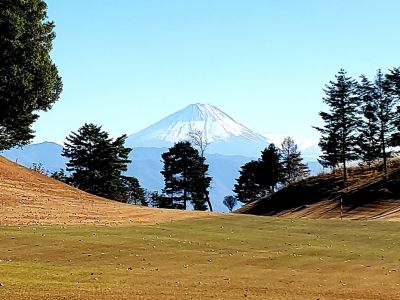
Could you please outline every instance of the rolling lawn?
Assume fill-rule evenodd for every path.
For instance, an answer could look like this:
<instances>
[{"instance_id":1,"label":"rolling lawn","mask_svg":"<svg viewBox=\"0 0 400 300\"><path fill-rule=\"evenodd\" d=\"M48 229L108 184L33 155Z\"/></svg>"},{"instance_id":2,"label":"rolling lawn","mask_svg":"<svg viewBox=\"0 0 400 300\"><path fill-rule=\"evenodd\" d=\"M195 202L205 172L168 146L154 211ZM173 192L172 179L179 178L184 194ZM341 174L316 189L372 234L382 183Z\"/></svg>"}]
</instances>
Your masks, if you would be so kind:
<instances>
[{"instance_id":1,"label":"rolling lawn","mask_svg":"<svg viewBox=\"0 0 400 300\"><path fill-rule=\"evenodd\" d=\"M20 227L0 226L0 299L212 299L400 299L400 222L374 222L311 220L229 215L217 217L195 219L152 225L100 226L91 225L73 226L26 226Z\"/></svg>"}]
</instances>

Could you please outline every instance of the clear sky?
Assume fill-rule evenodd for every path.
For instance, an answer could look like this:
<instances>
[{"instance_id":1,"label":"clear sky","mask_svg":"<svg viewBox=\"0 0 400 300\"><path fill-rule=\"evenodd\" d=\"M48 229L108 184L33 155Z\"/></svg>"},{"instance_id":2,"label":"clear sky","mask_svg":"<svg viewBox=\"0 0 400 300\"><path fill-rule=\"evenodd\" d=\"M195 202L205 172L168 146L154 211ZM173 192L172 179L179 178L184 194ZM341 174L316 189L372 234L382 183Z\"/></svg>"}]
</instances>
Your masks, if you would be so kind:
<instances>
[{"instance_id":1,"label":"clear sky","mask_svg":"<svg viewBox=\"0 0 400 300\"><path fill-rule=\"evenodd\" d=\"M386 69L400 66L400 0L391 0L203 0L47 0L49 18L55 22L57 35L52 56L63 79L64 89L60 99L49 112L42 113L34 127L37 136L34 141L62 141L72 130L76 130L86 122L101 124L105 130L116 136L124 133L131 134L192 103L212 103L255 132L288 135L298 139L318 138L318 134L311 126L320 124L318 112L324 109L322 102L323 87L343 67L354 78L362 73L372 77L377 68Z\"/></svg>"}]
</instances>

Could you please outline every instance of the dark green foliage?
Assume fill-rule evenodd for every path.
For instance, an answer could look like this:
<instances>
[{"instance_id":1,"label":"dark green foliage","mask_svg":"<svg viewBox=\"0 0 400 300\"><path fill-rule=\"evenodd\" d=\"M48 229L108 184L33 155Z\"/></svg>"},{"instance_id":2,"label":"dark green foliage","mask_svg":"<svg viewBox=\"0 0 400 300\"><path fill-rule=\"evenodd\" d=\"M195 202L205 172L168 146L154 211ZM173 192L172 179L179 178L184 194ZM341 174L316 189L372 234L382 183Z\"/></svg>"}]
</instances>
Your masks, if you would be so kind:
<instances>
[{"instance_id":1,"label":"dark green foliage","mask_svg":"<svg viewBox=\"0 0 400 300\"><path fill-rule=\"evenodd\" d=\"M257 180L261 188L267 192L265 193L274 193L275 188L278 184L283 182L284 171L281 159L282 155L281 150L272 143L266 148L262 151L261 156L259 160L259 166L257 174Z\"/></svg>"},{"instance_id":2,"label":"dark green foliage","mask_svg":"<svg viewBox=\"0 0 400 300\"><path fill-rule=\"evenodd\" d=\"M330 112L321 112L320 115L326 125L322 128L315 127L321 134L321 138L319 144L323 153L321 160L327 162L333 167L341 162L343 169L343 180L347 181L347 172L346 163L357 158L355 151L356 141L356 131L359 124L359 113L358 115L359 99L357 93L357 85L356 81L349 77L347 77L347 73L342 69L335 77L336 81L330 81L324 90L326 96L322 99L328 107Z\"/></svg>"},{"instance_id":3,"label":"dark green foliage","mask_svg":"<svg viewBox=\"0 0 400 300\"><path fill-rule=\"evenodd\" d=\"M122 176L122 183L124 192L124 196L121 200L126 203L144 206L148 206L148 204L147 200L145 196L145 190L141 187L139 182L137 178L134 177Z\"/></svg>"},{"instance_id":4,"label":"dark green foliage","mask_svg":"<svg viewBox=\"0 0 400 300\"><path fill-rule=\"evenodd\" d=\"M50 174L50 177L57 180L61 181L65 183L68 183L69 178L65 172L65 170L61 168L59 171L55 171Z\"/></svg>"},{"instance_id":5,"label":"dark green foliage","mask_svg":"<svg viewBox=\"0 0 400 300\"><path fill-rule=\"evenodd\" d=\"M358 88L363 112L363 121L359 128L359 137L358 142L360 157L368 163L379 158L383 159L383 165L384 173L387 174L387 160L390 155L388 150L389 142L394 130L395 106L396 103L395 98L390 91L390 84L388 80L383 77L382 71L378 69L374 82L371 83L363 74L361 77L361 82Z\"/></svg>"},{"instance_id":6,"label":"dark green foliage","mask_svg":"<svg viewBox=\"0 0 400 300\"><path fill-rule=\"evenodd\" d=\"M181 209L184 207L180 204L178 204L174 203L173 199L163 194L160 195L157 191L152 191L154 192L148 192L147 199L148 197L148 203L153 207L161 208L176 209Z\"/></svg>"},{"instance_id":7,"label":"dark green foliage","mask_svg":"<svg viewBox=\"0 0 400 300\"><path fill-rule=\"evenodd\" d=\"M400 108L399 104L400 100L400 68L394 68L388 72L385 77L387 84L387 91L395 100L397 106L393 115L393 124L395 127L394 131L389 142L391 146L400 146Z\"/></svg>"},{"instance_id":8,"label":"dark green foliage","mask_svg":"<svg viewBox=\"0 0 400 300\"><path fill-rule=\"evenodd\" d=\"M329 168L334 169L338 166L339 162L339 149L338 144L339 137L338 133L334 124L326 123L325 128L317 128L321 133L321 138L318 144L323 154L320 157L319 161L321 165L325 168ZM320 115L324 121L330 119L331 115L323 112L321 112Z\"/></svg>"},{"instance_id":9,"label":"dark green foliage","mask_svg":"<svg viewBox=\"0 0 400 300\"><path fill-rule=\"evenodd\" d=\"M259 161L252 160L241 167L239 171L240 174L234 187L234 191L238 200L243 203L246 203L254 199L259 198L265 195L265 190L262 189L259 183L259 179L258 174L260 174L259 169L260 169L259 165Z\"/></svg>"},{"instance_id":10,"label":"dark green foliage","mask_svg":"<svg viewBox=\"0 0 400 300\"><path fill-rule=\"evenodd\" d=\"M195 210L206 210L207 208L206 204L208 197L208 189L211 181L211 177L207 176L208 166L205 162L205 158L200 156L197 150L192 147L189 142L179 142L169 149L168 152L162 154L162 157L164 164L163 170L161 172L164 177L165 185L163 192L171 198L173 202L173 207L182 207L182 209L187 209L187 201L191 201L191 202Z\"/></svg>"},{"instance_id":11,"label":"dark green foliage","mask_svg":"<svg viewBox=\"0 0 400 300\"><path fill-rule=\"evenodd\" d=\"M240 175L234 187L234 191L239 201L245 203L249 202L251 200L265 196L269 193L273 193L277 184L283 182L283 167L281 161L281 154L279 149L274 144L270 144L266 149L262 151L260 160L255 161L251 161L242 166L240 172L239 170Z\"/></svg>"},{"instance_id":12,"label":"dark green foliage","mask_svg":"<svg viewBox=\"0 0 400 300\"><path fill-rule=\"evenodd\" d=\"M282 143L281 148L281 162L283 170L283 182L285 185L289 185L309 175L309 171L308 166L304 164L301 156L301 152L297 148L297 146L294 141L291 137L286 137Z\"/></svg>"},{"instance_id":13,"label":"dark green foliage","mask_svg":"<svg viewBox=\"0 0 400 300\"><path fill-rule=\"evenodd\" d=\"M7 149L17 145L26 145L32 138L34 133L30 126L37 120L39 111L47 111L59 97L62 89L62 82L56 67L52 62L49 53L52 47L52 42L55 37L53 22L47 21L47 6L43 0L0 0L0 150Z\"/></svg>"},{"instance_id":14,"label":"dark green foliage","mask_svg":"<svg viewBox=\"0 0 400 300\"><path fill-rule=\"evenodd\" d=\"M121 174L127 170L127 164L131 162L128 158L131 149L123 147L127 135L120 136L114 140L104 131L102 131L101 126L97 126L93 124L86 124L79 128L77 133L73 132L69 135L63 149L62 155L70 159L67 165L67 171L71 172L70 183L78 188L93 194L115 200L124 201L125 193L123 178Z\"/></svg>"},{"instance_id":15,"label":"dark green foliage","mask_svg":"<svg viewBox=\"0 0 400 300\"><path fill-rule=\"evenodd\" d=\"M232 195L229 195L224 197L223 204L227 207L230 212L232 212L233 208L236 206L238 201L236 197Z\"/></svg>"}]
</instances>

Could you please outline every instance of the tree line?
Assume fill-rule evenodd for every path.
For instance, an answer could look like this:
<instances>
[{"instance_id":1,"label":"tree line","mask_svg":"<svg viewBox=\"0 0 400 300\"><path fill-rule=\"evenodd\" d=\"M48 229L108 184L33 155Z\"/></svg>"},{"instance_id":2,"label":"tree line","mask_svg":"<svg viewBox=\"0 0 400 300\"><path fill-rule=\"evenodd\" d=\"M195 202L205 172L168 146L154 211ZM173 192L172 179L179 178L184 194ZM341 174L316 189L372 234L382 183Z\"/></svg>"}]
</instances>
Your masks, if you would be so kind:
<instances>
[{"instance_id":1,"label":"tree line","mask_svg":"<svg viewBox=\"0 0 400 300\"><path fill-rule=\"evenodd\" d=\"M257 160L253 160L242 166L239 172L240 174L234 187L234 191L238 200L244 204L254 199L260 198L274 193L277 187L284 187L289 185L308 176L309 172L308 166L304 163L297 145L291 137L286 137L279 148L272 143L261 152L261 157ZM233 200L227 197L223 200L228 203L224 204L229 208Z\"/></svg>"},{"instance_id":2,"label":"tree line","mask_svg":"<svg viewBox=\"0 0 400 300\"><path fill-rule=\"evenodd\" d=\"M383 173L387 175L387 161L391 154L391 148L400 145L400 68L392 68L385 74L378 70L373 80L368 79L365 75L361 75L358 81L348 76L345 70L341 69L335 77L335 80L329 82L324 89L325 96L322 101L328 106L328 111L319 113L324 123L324 127L315 127L321 134L319 145L323 154L319 160L322 165L334 169L342 166L343 182L347 181L347 168L348 162L358 160L369 164L381 160Z\"/></svg>"}]
</instances>

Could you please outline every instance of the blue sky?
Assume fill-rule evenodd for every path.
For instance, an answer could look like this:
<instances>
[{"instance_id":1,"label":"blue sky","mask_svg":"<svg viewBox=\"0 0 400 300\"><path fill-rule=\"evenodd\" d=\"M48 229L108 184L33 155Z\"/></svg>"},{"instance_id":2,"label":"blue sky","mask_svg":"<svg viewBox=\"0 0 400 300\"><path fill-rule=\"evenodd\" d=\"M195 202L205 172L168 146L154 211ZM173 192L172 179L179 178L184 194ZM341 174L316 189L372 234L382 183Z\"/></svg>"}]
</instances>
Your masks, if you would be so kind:
<instances>
[{"instance_id":1,"label":"blue sky","mask_svg":"<svg viewBox=\"0 0 400 300\"><path fill-rule=\"evenodd\" d=\"M36 134L35 143L46 140L61 141L73 130L88 122L99 124L112 135L131 134L192 103L212 103L248 127L260 133L272 133L302 139L318 139L318 134L311 126L321 124L317 113L325 108L322 103L323 87L343 67L350 75L356 77L363 73L372 77L378 68L387 69L400 66L399 55L400 1L338 0L240 0L47 0L49 19L54 20L56 35L52 56L64 81L64 90L60 99L49 112L42 113L35 125Z\"/></svg>"}]
</instances>

